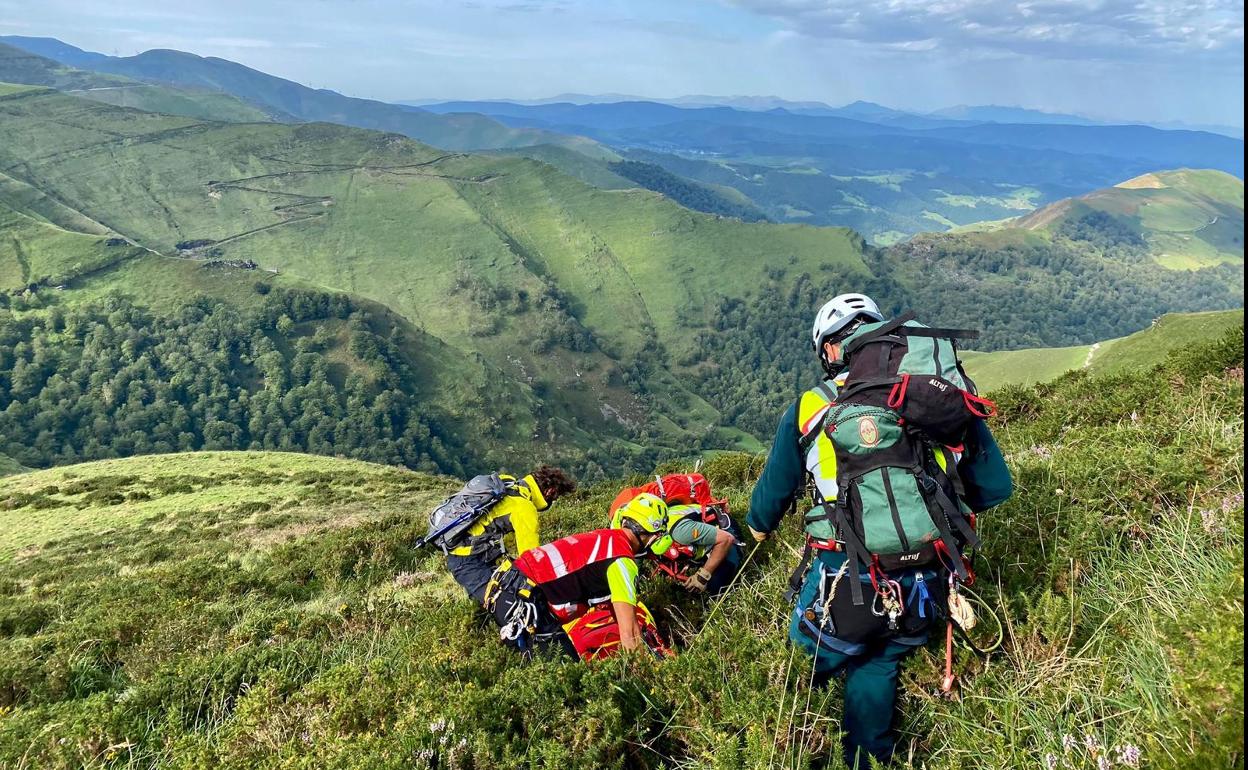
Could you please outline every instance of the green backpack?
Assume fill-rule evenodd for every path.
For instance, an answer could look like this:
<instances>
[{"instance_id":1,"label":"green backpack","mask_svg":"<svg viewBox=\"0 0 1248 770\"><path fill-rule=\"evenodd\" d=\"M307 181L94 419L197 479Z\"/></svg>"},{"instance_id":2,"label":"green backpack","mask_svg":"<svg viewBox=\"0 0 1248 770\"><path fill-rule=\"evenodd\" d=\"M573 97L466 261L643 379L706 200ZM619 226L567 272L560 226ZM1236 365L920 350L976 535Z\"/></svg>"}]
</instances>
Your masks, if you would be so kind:
<instances>
[{"instance_id":1,"label":"green backpack","mask_svg":"<svg viewBox=\"0 0 1248 770\"><path fill-rule=\"evenodd\" d=\"M964 489L957 471L953 447L961 448L974 421L993 415L996 406L977 395L958 358L957 339L975 338L976 331L929 327L915 321L911 312L891 320L860 325L843 341L842 360L846 370L845 382L823 426L833 445L837 462L838 500L823 505L823 515L845 547L851 572L857 577L859 565L867 565L873 580L890 570L943 565L967 580L961 549L978 546L971 512L962 501ZM859 580L851 580L854 604L862 604Z\"/></svg>"},{"instance_id":2,"label":"green backpack","mask_svg":"<svg viewBox=\"0 0 1248 770\"><path fill-rule=\"evenodd\" d=\"M849 583L854 604L863 604L859 565L866 565L874 578L878 573L943 565L965 580L968 576L961 555L963 548L978 546L970 512L961 501L962 487L956 471L956 459L952 451L929 441L905 424L899 413L889 408L859 404L838 404L827 417L825 427L836 453L839 494L836 501L823 503L824 512L845 548L851 577Z\"/></svg>"}]
</instances>

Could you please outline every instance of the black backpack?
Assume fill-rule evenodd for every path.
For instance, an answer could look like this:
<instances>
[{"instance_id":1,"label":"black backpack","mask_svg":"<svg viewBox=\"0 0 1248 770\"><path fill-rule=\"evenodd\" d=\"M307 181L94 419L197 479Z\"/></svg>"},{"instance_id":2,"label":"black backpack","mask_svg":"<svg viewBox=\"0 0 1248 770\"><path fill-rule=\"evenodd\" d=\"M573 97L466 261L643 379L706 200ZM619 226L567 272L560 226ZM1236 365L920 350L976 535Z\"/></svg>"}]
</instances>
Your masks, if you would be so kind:
<instances>
[{"instance_id":1,"label":"black backpack","mask_svg":"<svg viewBox=\"0 0 1248 770\"><path fill-rule=\"evenodd\" d=\"M922 432L935 443L946 446L961 446L972 421L995 415L995 404L977 395L975 386L963 369L957 354L957 340L978 338L978 331L928 327L913 320L914 313L906 313L891 321L863 324L843 341L842 358L847 368L846 384L837 395L837 403L879 407L895 411L903 424Z\"/></svg>"},{"instance_id":2,"label":"black backpack","mask_svg":"<svg viewBox=\"0 0 1248 770\"><path fill-rule=\"evenodd\" d=\"M429 515L429 532L415 544L418 549L429 543L436 545L445 553L467 542L465 533L505 496L515 484L504 481L498 474L475 476L456 493L439 504Z\"/></svg>"}]
</instances>

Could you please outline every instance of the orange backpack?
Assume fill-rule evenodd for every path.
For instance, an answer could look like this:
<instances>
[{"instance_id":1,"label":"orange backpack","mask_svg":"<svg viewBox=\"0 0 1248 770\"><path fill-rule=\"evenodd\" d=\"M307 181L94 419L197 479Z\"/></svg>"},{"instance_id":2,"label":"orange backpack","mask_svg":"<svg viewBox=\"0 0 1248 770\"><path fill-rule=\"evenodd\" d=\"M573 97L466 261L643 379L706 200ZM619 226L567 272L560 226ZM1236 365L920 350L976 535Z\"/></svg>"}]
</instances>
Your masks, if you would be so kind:
<instances>
[{"instance_id":1,"label":"orange backpack","mask_svg":"<svg viewBox=\"0 0 1248 770\"><path fill-rule=\"evenodd\" d=\"M610 506L611 514L638 495L646 492L659 497L670 505L698 504L705 510L708 506L716 505L727 511L727 501L722 499L718 500L713 498L709 482L700 473L691 474L668 474L642 486L625 488L619 493Z\"/></svg>"}]
</instances>

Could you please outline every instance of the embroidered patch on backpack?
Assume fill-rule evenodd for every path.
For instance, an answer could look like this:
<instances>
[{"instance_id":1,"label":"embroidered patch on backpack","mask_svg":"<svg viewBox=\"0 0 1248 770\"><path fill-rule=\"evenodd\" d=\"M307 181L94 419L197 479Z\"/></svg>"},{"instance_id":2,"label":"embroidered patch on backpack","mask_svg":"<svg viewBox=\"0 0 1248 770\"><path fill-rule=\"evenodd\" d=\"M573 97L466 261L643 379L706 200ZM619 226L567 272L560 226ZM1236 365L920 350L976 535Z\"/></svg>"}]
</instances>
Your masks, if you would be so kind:
<instances>
[{"instance_id":1,"label":"embroidered patch on backpack","mask_svg":"<svg viewBox=\"0 0 1248 770\"><path fill-rule=\"evenodd\" d=\"M872 447L879 443L880 437L878 425L873 417L865 416L859 419L858 428L859 436L864 446Z\"/></svg>"}]
</instances>

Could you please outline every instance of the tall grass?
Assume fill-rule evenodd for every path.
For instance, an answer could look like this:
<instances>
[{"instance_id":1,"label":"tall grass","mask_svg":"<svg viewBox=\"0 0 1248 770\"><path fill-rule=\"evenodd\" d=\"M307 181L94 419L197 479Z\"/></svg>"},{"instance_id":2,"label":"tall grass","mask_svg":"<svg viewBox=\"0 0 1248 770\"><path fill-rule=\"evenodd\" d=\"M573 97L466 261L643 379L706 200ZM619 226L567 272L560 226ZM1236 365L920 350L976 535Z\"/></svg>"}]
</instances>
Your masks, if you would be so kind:
<instances>
[{"instance_id":1,"label":"tall grass","mask_svg":"<svg viewBox=\"0 0 1248 770\"><path fill-rule=\"evenodd\" d=\"M0 479L0 515L50 518L72 511L81 528L50 543L29 534L0 565L0 767L118 767L731 768L839 768L840 686L812 690L810 661L786 644L785 579L798 558L799 522L786 519L779 537L756 549L735 588L720 602L694 598L654 577L642 592L682 654L663 662L636 655L587 665L542 659L522 663L493 641L493 628L460 594L435 555L410 550L430 501L453 482L317 457L286 474L282 456L237 454L112 462ZM937 698L943 651L935 645L908 660L903 673L899 752L902 762L921 768L1243 767L1243 336L1239 331L1212 345L1182 354L1154 371L1097 378L1078 373L1046 385L1003 392L998 432L1016 476L1017 496L980 522L986 542L976 590L1001 618L1006 640L987 662L959 650L960 699ZM545 520L547 538L601 524L610 497L633 478L593 487L557 504ZM758 457L728 454L712 458L703 469L741 515L761 465ZM149 494L143 518L117 514L139 490ZM262 466L253 477L228 464ZM204 491L230 488L219 500Z\"/></svg>"}]
</instances>

